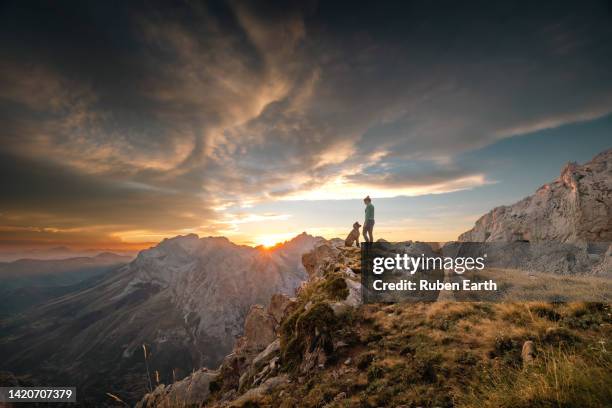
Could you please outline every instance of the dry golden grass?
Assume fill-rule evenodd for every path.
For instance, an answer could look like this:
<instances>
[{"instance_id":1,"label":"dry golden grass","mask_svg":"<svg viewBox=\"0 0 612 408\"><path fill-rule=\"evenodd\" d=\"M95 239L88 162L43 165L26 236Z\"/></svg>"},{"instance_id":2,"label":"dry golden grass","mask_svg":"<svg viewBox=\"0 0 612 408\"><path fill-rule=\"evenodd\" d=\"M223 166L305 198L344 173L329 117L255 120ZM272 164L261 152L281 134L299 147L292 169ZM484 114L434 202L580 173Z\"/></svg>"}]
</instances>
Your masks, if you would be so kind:
<instances>
[{"instance_id":1,"label":"dry golden grass","mask_svg":"<svg viewBox=\"0 0 612 408\"><path fill-rule=\"evenodd\" d=\"M500 286L504 288L504 293L500 301L562 301L566 302L579 301L604 302L612 302L612 281L610 277L580 275L560 275L545 273L528 274L528 272L511 269L489 268L479 272L478 276L484 279L493 279Z\"/></svg>"},{"instance_id":2,"label":"dry golden grass","mask_svg":"<svg viewBox=\"0 0 612 408\"><path fill-rule=\"evenodd\" d=\"M612 400L612 368L609 353L602 350L592 351L589 356L577 351L565 351L561 349L550 349L540 352L537 365L524 369L494 369L487 371L476 381L472 384L468 393L460 397L457 406L468 407L498 408L509 407L601 407L608 406Z\"/></svg>"},{"instance_id":3,"label":"dry golden grass","mask_svg":"<svg viewBox=\"0 0 612 408\"><path fill-rule=\"evenodd\" d=\"M405 405L412 406L475 407L602 407L612 402L611 370L608 341L610 334L610 310L608 305L584 303L554 304L543 302L489 303L427 303L362 306L355 317L354 335L359 341L337 351L338 356L323 370L304 376L289 387L277 390L271 396L260 401L260 406L275 406L280 391L284 389L285 406L325 407L368 407ZM525 340L533 340L537 347L536 364L523 369L520 353ZM350 356L353 362L347 366L342 363ZM339 393L344 393L342 399L334 400Z\"/></svg>"}]
</instances>

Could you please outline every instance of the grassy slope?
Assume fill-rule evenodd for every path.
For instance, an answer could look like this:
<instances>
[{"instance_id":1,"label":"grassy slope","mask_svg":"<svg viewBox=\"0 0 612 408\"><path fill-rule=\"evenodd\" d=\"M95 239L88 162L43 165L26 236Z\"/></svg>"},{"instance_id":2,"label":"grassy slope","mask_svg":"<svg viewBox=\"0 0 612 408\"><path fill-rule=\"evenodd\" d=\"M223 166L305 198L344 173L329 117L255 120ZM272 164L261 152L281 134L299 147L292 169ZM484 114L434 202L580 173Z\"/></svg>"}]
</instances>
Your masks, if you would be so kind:
<instances>
[{"instance_id":1,"label":"grassy slope","mask_svg":"<svg viewBox=\"0 0 612 408\"><path fill-rule=\"evenodd\" d=\"M542 303L473 303L445 302L383 305L364 305L341 318L335 317L326 306L328 300L346 295L337 278L346 265L358 269L357 253L344 251L335 265L328 266L325 280L312 283L299 295L297 307L283 321L281 333L281 362L283 369L291 375L291 383L276 388L270 394L250 402L248 406L361 407L395 406L486 407L599 407L612 405L612 363L610 355L611 314L610 305L589 303L556 304ZM335 348L323 369L317 368L302 372L299 367L304 354L312 345L315 332L318 344L328 347L331 341ZM521 349L525 340L532 340L538 349L535 364L524 368L521 359Z\"/></svg>"}]
</instances>

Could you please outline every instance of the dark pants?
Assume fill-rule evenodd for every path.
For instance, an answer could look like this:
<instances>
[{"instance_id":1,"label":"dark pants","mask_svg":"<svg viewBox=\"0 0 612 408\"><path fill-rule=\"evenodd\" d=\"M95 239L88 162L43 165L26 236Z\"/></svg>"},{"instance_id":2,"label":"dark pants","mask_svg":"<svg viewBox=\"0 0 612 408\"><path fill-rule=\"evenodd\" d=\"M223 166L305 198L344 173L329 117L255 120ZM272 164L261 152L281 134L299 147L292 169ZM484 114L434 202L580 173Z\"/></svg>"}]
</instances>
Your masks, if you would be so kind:
<instances>
[{"instance_id":1,"label":"dark pants","mask_svg":"<svg viewBox=\"0 0 612 408\"><path fill-rule=\"evenodd\" d=\"M374 221L373 219L371 220L366 220L363 227L363 236L365 241L368 242L374 242L373 237L373 233Z\"/></svg>"}]
</instances>

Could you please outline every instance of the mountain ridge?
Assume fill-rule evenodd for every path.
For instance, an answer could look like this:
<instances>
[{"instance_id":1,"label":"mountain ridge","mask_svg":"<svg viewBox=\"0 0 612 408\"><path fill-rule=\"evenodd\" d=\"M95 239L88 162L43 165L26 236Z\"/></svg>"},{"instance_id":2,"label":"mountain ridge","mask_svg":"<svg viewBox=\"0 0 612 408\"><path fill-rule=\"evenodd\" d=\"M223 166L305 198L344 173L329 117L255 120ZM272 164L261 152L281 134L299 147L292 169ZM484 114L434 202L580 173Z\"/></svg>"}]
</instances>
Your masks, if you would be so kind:
<instances>
[{"instance_id":1,"label":"mountain ridge","mask_svg":"<svg viewBox=\"0 0 612 408\"><path fill-rule=\"evenodd\" d=\"M563 167L558 178L538 188L535 193L511 205L496 207L478 219L473 228L460 235L458 240L463 242L520 241L555 241L563 243L612 242L612 148L595 155L588 163L581 165L571 161Z\"/></svg>"},{"instance_id":2,"label":"mountain ridge","mask_svg":"<svg viewBox=\"0 0 612 408\"><path fill-rule=\"evenodd\" d=\"M241 334L248 311L253 304L267 302L274 293L292 293L308 275L301 264L301 255L323 239L302 234L275 249L256 248L234 244L226 238L212 237L200 238L194 234L165 239L154 247L141 251L136 258L93 287L62 297L0 324L2 367L19 375L36 371L43 382L61 378L69 379L80 387L82 393L98 401L107 391L138 398L143 394L146 382L142 347L144 343L153 359L147 363L165 379L183 375L200 366L215 366L230 351L236 337Z\"/></svg>"}]
</instances>

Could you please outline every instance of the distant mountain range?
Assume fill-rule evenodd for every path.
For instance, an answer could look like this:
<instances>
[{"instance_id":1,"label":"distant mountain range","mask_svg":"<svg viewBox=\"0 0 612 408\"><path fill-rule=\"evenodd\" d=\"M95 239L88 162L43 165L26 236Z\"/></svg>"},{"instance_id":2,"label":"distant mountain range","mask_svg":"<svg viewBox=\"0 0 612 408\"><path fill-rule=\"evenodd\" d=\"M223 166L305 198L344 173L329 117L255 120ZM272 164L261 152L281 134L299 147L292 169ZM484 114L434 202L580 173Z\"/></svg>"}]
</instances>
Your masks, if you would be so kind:
<instances>
[{"instance_id":1,"label":"distant mountain range","mask_svg":"<svg viewBox=\"0 0 612 408\"><path fill-rule=\"evenodd\" d=\"M11 262L0 262L0 310L0 316L13 314L22 311L31 306L42 303L56 297L79 290L94 284L105 275L115 269L128 263L133 258L109 253L104 253L91 257L79 257L56 260L22 259Z\"/></svg>"},{"instance_id":2,"label":"distant mountain range","mask_svg":"<svg viewBox=\"0 0 612 408\"><path fill-rule=\"evenodd\" d=\"M216 366L232 348L236 337L242 334L245 317L253 304L266 304L274 293L293 295L294 290L308 277L300 257L322 239L302 234L289 241L271 249L235 245L225 238L200 238L194 234L165 240L153 248L140 252L133 261L109 274L95 284L33 308L0 324L0 368L19 375L32 374L37 381L46 384L77 384L81 396L91 401L103 400L106 392L117 392L139 399L145 390L147 380L143 356L143 343L147 348L149 356L149 370L158 372L162 380L168 382L202 366Z\"/></svg>"},{"instance_id":3,"label":"distant mountain range","mask_svg":"<svg viewBox=\"0 0 612 408\"><path fill-rule=\"evenodd\" d=\"M50 260L61 260L70 258L89 257L94 257L100 254L109 253L134 258L138 251L128 250L104 249L76 249L63 246L55 246L57 247L44 248L18 249L0 248L0 262L11 262L23 259Z\"/></svg>"}]
</instances>

